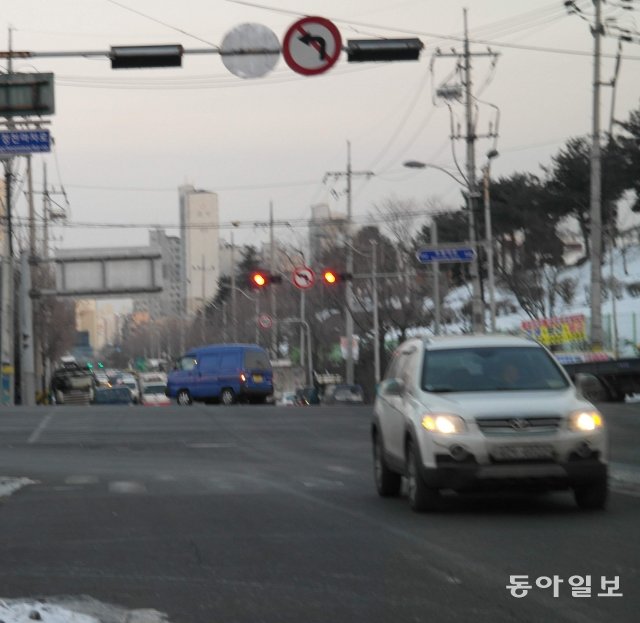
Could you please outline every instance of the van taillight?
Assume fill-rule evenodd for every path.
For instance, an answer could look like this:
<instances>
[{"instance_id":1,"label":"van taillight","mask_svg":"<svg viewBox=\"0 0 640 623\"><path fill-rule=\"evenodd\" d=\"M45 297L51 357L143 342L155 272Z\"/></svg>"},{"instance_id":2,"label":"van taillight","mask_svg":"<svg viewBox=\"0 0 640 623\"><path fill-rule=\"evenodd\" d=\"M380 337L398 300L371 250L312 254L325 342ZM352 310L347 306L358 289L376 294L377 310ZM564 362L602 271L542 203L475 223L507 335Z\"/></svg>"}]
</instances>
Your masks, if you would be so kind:
<instances>
[{"instance_id":1,"label":"van taillight","mask_svg":"<svg viewBox=\"0 0 640 623\"><path fill-rule=\"evenodd\" d=\"M241 374L240 376L240 380L243 382L246 382L246 378L245 374Z\"/></svg>"}]
</instances>

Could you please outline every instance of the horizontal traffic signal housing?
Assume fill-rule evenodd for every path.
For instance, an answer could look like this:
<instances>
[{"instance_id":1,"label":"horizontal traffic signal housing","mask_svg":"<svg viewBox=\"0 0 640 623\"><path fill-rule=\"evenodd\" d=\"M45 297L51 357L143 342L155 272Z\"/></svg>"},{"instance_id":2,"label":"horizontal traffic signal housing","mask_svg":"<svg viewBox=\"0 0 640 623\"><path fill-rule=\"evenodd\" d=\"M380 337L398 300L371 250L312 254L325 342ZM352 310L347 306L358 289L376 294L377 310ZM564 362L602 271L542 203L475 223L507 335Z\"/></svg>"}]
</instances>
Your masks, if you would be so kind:
<instances>
[{"instance_id":1,"label":"horizontal traffic signal housing","mask_svg":"<svg viewBox=\"0 0 640 623\"><path fill-rule=\"evenodd\" d=\"M331 286L338 284L344 281L352 280L352 273L340 272L327 268L322 271L322 280L326 285Z\"/></svg>"},{"instance_id":2,"label":"horizontal traffic signal housing","mask_svg":"<svg viewBox=\"0 0 640 623\"><path fill-rule=\"evenodd\" d=\"M420 39L416 38L405 38L401 39L347 40L347 52L348 62L384 61L382 62L399 61L418 60L424 45Z\"/></svg>"},{"instance_id":3,"label":"horizontal traffic signal housing","mask_svg":"<svg viewBox=\"0 0 640 623\"><path fill-rule=\"evenodd\" d=\"M130 46L112 46L110 56L112 69L130 69L147 68L170 67L179 67L182 63L182 56L184 51L182 45L176 44L168 45Z\"/></svg>"},{"instance_id":4,"label":"horizontal traffic signal housing","mask_svg":"<svg viewBox=\"0 0 640 623\"><path fill-rule=\"evenodd\" d=\"M278 284L282 282L282 279L281 275L275 275L265 271L258 270L251 273L249 281L251 286L258 289L266 287L272 284Z\"/></svg>"}]
</instances>

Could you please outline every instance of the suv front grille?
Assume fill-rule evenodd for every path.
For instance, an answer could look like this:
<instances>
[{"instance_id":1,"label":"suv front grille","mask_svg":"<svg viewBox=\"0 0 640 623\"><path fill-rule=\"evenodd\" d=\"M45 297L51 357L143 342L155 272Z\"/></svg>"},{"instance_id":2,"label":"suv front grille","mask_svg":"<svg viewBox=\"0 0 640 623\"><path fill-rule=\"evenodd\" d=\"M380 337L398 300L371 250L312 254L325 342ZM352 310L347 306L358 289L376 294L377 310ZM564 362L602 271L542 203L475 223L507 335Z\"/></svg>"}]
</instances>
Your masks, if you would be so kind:
<instances>
[{"instance_id":1,"label":"suv front grille","mask_svg":"<svg viewBox=\"0 0 640 623\"><path fill-rule=\"evenodd\" d=\"M517 434L521 435L532 434L542 434L555 432L559 429L562 419L560 416L512 416L514 417L494 418L476 418L476 422L481 432L485 435L502 435Z\"/></svg>"}]
</instances>

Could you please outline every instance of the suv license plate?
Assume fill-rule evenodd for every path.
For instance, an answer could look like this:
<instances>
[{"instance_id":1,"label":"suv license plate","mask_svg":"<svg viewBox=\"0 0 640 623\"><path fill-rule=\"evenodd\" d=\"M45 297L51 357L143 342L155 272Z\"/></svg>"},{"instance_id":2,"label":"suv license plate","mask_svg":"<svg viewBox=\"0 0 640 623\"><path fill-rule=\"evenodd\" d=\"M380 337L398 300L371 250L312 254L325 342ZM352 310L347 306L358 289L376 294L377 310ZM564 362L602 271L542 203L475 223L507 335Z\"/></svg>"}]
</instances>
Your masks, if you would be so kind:
<instances>
[{"instance_id":1,"label":"suv license plate","mask_svg":"<svg viewBox=\"0 0 640 623\"><path fill-rule=\"evenodd\" d=\"M253 382L257 383L261 383L264 380L262 375L257 375L255 374L251 377L253 378Z\"/></svg>"},{"instance_id":2,"label":"suv license plate","mask_svg":"<svg viewBox=\"0 0 640 623\"><path fill-rule=\"evenodd\" d=\"M502 446L496 447L492 450L491 454L494 459L500 461L543 459L552 459L554 455L552 446L547 445L517 445L513 446Z\"/></svg>"}]
</instances>

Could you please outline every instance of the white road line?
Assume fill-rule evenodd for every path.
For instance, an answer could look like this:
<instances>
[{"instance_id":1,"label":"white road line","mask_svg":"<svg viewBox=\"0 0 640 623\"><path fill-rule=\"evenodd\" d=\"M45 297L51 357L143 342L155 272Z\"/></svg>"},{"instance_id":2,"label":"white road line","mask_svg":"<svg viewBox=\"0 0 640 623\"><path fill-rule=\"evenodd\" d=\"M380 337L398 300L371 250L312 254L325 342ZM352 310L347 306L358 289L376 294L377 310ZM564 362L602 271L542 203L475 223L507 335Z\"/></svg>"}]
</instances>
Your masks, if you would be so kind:
<instances>
[{"instance_id":1,"label":"white road line","mask_svg":"<svg viewBox=\"0 0 640 623\"><path fill-rule=\"evenodd\" d=\"M55 411L51 411L45 416L40 424L27 440L27 444L32 444L37 442L40 436L47 426L54 415Z\"/></svg>"}]
</instances>

